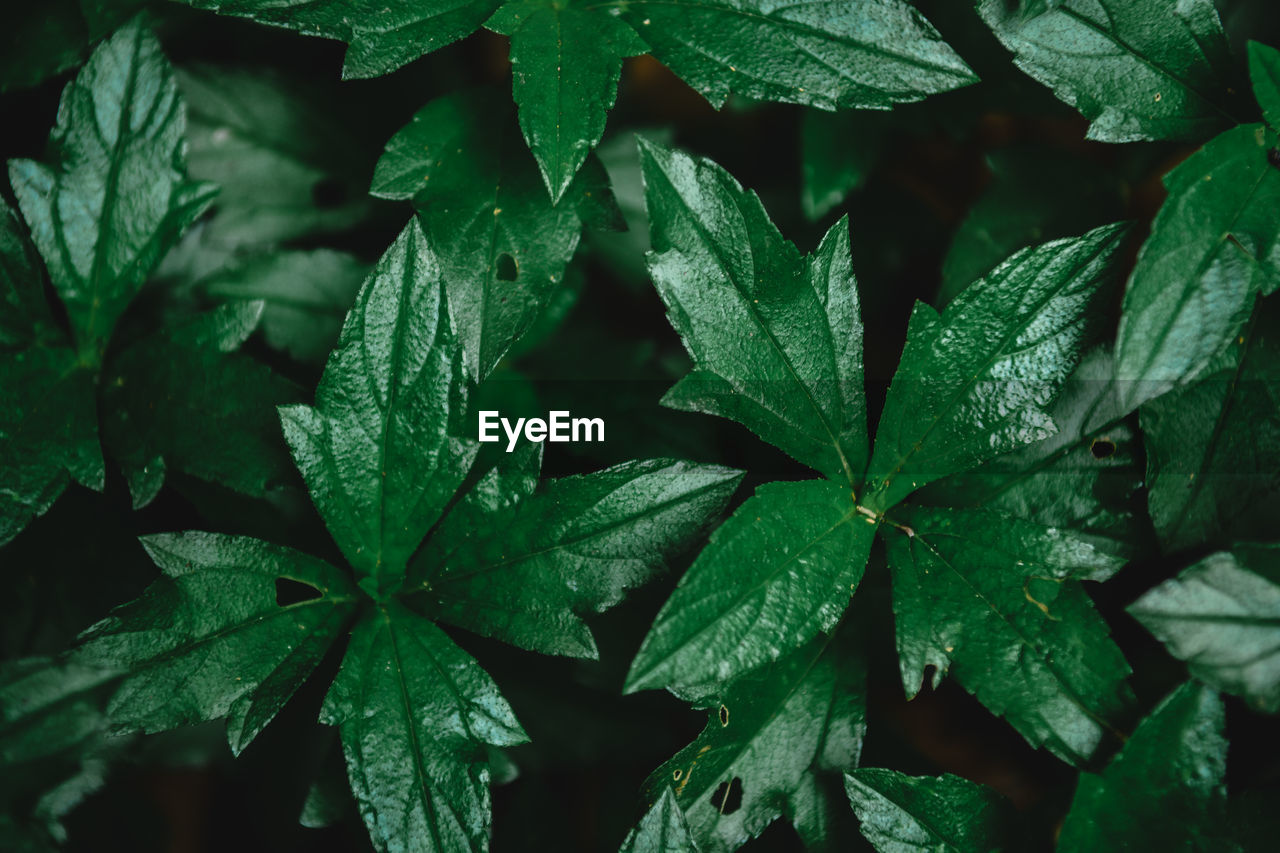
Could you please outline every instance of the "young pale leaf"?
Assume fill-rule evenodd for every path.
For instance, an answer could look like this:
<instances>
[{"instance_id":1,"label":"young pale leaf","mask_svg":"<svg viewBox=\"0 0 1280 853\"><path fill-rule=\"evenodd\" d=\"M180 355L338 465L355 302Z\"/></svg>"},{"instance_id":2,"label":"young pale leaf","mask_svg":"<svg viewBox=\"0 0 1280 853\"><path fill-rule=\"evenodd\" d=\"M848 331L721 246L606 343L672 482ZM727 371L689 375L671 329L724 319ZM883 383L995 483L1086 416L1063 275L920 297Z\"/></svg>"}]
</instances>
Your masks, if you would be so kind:
<instances>
[{"instance_id":1,"label":"young pale leaf","mask_svg":"<svg viewBox=\"0 0 1280 853\"><path fill-rule=\"evenodd\" d=\"M1280 130L1280 52L1274 48L1252 40L1248 46L1248 59L1250 76L1255 97L1262 110L1266 122L1274 129Z\"/></svg>"},{"instance_id":2,"label":"young pale leaf","mask_svg":"<svg viewBox=\"0 0 1280 853\"><path fill-rule=\"evenodd\" d=\"M901 0L700 0L676 3L659 0L632 0L620 5L623 16L650 46L652 54L718 108L732 92L754 99L811 105L830 110L853 108L887 109L895 103L908 102L978 82L974 74L920 13Z\"/></svg>"},{"instance_id":3,"label":"young pale leaf","mask_svg":"<svg viewBox=\"0 0 1280 853\"><path fill-rule=\"evenodd\" d=\"M184 176L185 110L170 68L154 36L136 20L103 43L63 94L50 146L57 156L50 166L27 160L10 161L9 170L14 192L70 320L76 345L83 358L97 365L116 321L162 255L210 203L217 188L188 181Z\"/></svg>"},{"instance_id":4,"label":"young pale leaf","mask_svg":"<svg viewBox=\"0 0 1280 853\"><path fill-rule=\"evenodd\" d=\"M360 291L317 390L316 407L290 406L279 409L284 433L321 516L351 565L372 584L371 595L392 592L402 581L407 562L464 479L479 445L461 437L466 388L461 375L461 352L450 328L440 265L414 219L382 257Z\"/></svg>"},{"instance_id":5,"label":"young pale leaf","mask_svg":"<svg viewBox=\"0 0 1280 853\"><path fill-rule=\"evenodd\" d=\"M487 850L490 776L484 745L511 746L528 740L496 685L478 664L437 627L393 602L372 612L356 625L340 670L324 702L320 720L326 724L339 726L352 789L374 846L382 853L440 853L457 850Z\"/></svg>"},{"instance_id":6,"label":"young pale leaf","mask_svg":"<svg viewBox=\"0 0 1280 853\"><path fill-rule=\"evenodd\" d=\"M1211 689L1189 682L1176 690L1139 724L1121 752L1100 775L1082 772L1070 810L1062 826L1057 849L1066 853L1106 850L1224 850L1215 841L1226 819L1225 767L1227 754L1222 701Z\"/></svg>"},{"instance_id":7,"label":"young pale leaf","mask_svg":"<svg viewBox=\"0 0 1280 853\"><path fill-rule=\"evenodd\" d=\"M208 222L206 239L224 247L260 246L348 229L369 216L372 204L367 195L368 177L366 156L320 92L310 89L301 82L257 67L253 71L191 64L178 72L178 85L187 102L190 175L219 185L216 212Z\"/></svg>"},{"instance_id":8,"label":"young pale leaf","mask_svg":"<svg viewBox=\"0 0 1280 853\"><path fill-rule=\"evenodd\" d=\"M344 41L348 44L343 71L344 78L368 78L388 73L418 58L468 35L478 29L503 0L444 0L440 2L421 2L417 0L257 0L178 0L194 7L242 17L306 34Z\"/></svg>"},{"instance_id":9,"label":"young pale leaf","mask_svg":"<svg viewBox=\"0 0 1280 853\"><path fill-rule=\"evenodd\" d=\"M301 389L249 357L232 352L253 329L263 311L261 302L242 302L180 322L134 342L110 360L101 399L104 441L128 480L135 508L149 504L161 487L169 467L250 495L260 496L289 480L293 471L273 413L277 405L301 400Z\"/></svg>"},{"instance_id":10,"label":"young pale leaf","mask_svg":"<svg viewBox=\"0 0 1280 853\"><path fill-rule=\"evenodd\" d=\"M909 698L918 692L931 665L935 686L950 669L955 678L993 712L1005 717L1029 741L1076 765L1086 761L1132 696L1125 682L1131 670L1078 581L1104 580L1123 563L1058 530L975 510L906 508L893 519L908 528L905 535L887 533L902 684Z\"/></svg>"},{"instance_id":11,"label":"young pale leaf","mask_svg":"<svg viewBox=\"0 0 1280 853\"><path fill-rule=\"evenodd\" d=\"M535 651L595 658L598 650L582 615L601 612L618 603L628 589L642 585L678 549L703 531L723 510L742 476L736 470L665 460L626 463L600 472L550 481L541 492L527 497L508 492L505 506L495 506L493 500L513 478L493 471L446 517L414 565L412 584L424 590L424 604L435 618Z\"/></svg>"},{"instance_id":12,"label":"young pale leaf","mask_svg":"<svg viewBox=\"0 0 1280 853\"><path fill-rule=\"evenodd\" d=\"M860 831L880 853L915 853L926 850L942 853L977 853L1004 848L1010 843L1011 804L992 789L951 774L934 777L915 777L896 771L877 768L858 768L845 776L846 792L860 822Z\"/></svg>"},{"instance_id":13,"label":"young pale leaf","mask_svg":"<svg viewBox=\"0 0 1280 853\"><path fill-rule=\"evenodd\" d=\"M875 520L859 513L847 488L819 480L764 484L716 531L661 610L632 663L624 691L666 687L688 690L716 681L724 682L785 655L837 624L863 574L876 528Z\"/></svg>"},{"instance_id":14,"label":"young pale leaf","mask_svg":"<svg viewBox=\"0 0 1280 853\"><path fill-rule=\"evenodd\" d=\"M1267 302L1260 303L1255 319L1222 355L1209 364L1200 381L1151 401L1139 410L1147 458L1148 507L1158 538L1167 549L1178 549L1206 543L1272 536L1280 502L1280 322L1280 314Z\"/></svg>"},{"instance_id":15,"label":"young pale leaf","mask_svg":"<svg viewBox=\"0 0 1280 853\"><path fill-rule=\"evenodd\" d=\"M237 754L264 728L316 666L343 629L355 608L357 592L342 573L321 560L259 540L208 533L191 532L149 536L142 543L164 574L139 599L121 607L86 632L73 660L126 672L107 709L113 727L125 730L161 731L192 723L228 717L227 735L232 751Z\"/></svg>"},{"instance_id":16,"label":"young pale leaf","mask_svg":"<svg viewBox=\"0 0 1280 853\"><path fill-rule=\"evenodd\" d=\"M687 853L698 849L694 843L683 813L671 788L667 786L639 824L627 836L620 848L619 853Z\"/></svg>"},{"instance_id":17,"label":"young pale leaf","mask_svg":"<svg viewBox=\"0 0 1280 853\"><path fill-rule=\"evenodd\" d=\"M1231 62L1227 41L1212 0L1065 0L1032 16L1006 0L980 0L977 10L1003 44L1014 53L1017 65L1091 120L1087 138L1108 142L1203 138L1232 120L1224 105L1230 100Z\"/></svg>"},{"instance_id":18,"label":"young pale leaf","mask_svg":"<svg viewBox=\"0 0 1280 853\"><path fill-rule=\"evenodd\" d=\"M866 463L866 411L863 387L862 328L850 255L847 219L834 224L815 253L806 259L776 230L755 193L746 191L718 165L640 140L641 153L654 253L650 255L650 269L671 321L694 360L697 369L669 391L662 403L671 407L731 418L831 479L856 485Z\"/></svg>"},{"instance_id":19,"label":"young pale leaf","mask_svg":"<svg viewBox=\"0 0 1280 853\"><path fill-rule=\"evenodd\" d=\"M584 222L597 222L614 210L607 179L597 161L590 161L555 205L549 199L536 165L525 149L505 97L486 90L463 91L431 102L389 141L375 172L371 194L383 198L412 200L430 242L439 257L453 321L464 350L468 374L478 380L489 373L516 339L527 331L553 292L562 285L566 267L579 241Z\"/></svg>"},{"instance_id":20,"label":"young pale leaf","mask_svg":"<svg viewBox=\"0 0 1280 853\"><path fill-rule=\"evenodd\" d=\"M1112 262L1125 234L1121 226L1102 226L1078 238L1055 241L1017 252L988 275L965 289L941 314L918 302L912 314L902 358L889 390L867 476L866 504L879 512L891 507L924 484L974 467L995 456L1048 437L1057 430L1046 411L1081 356L1090 306L1112 273Z\"/></svg>"},{"instance_id":21,"label":"young pale leaf","mask_svg":"<svg viewBox=\"0 0 1280 853\"><path fill-rule=\"evenodd\" d=\"M1141 597L1127 609L1179 659L1187 661L1191 674L1213 687L1245 698L1251 705L1267 713L1280 712L1280 545L1244 544L1210 555Z\"/></svg>"},{"instance_id":22,"label":"young pale leaf","mask_svg":"<svg viewBox=\"0 0 1280 853\"><path fill-rule=\"evenodd\" d=\"M551 2L547 0L510 0L485 25L511 38L510 55L513 77L513 91L523 135L534 156L553 202L560 199L604 132L607 112L615 102L623 58L647 52L647 46L621 19L590 0Z\"/></svg>"},{"instance_id":23,"label":"young pale leaf","mask_svg":"<svg viewBox=\"0 0 1280 853\"><path fill-rule=\"evenodd\" d=\"M729 852L762 832L769 823L791 810L791 799L809 782L815 768L851 769L856 763L865 729L865 668L860 656L839 637L817 640L774 663L761 667L719 690L708 706L708 722L699 737L654 772L645 786L652 792L671 786L699 850Z\"/></svg>"},{"instance_id":24,"label":"young pale leaf","mask_svg":"<svg viewBox=\"0 0 1280 853\"><path fill-rule=\"evenodd\" d=\"M986 509L1062 530L1114 556L1131 556L1139 539L1139 522L1131 508L1132 498L1143 482L1138 437L1126 418L1128 413L1119 402L1113 378L1113 359L1109 347L1099 347L1087 353L1048 412L1060 431L1043 440L994 459L973 470L945 478L922 489L917 498L927 505Z\"/></svg>"},{"instance_id":25,"label":"young pale leaf","mask_svg":"<svg viewBox=\"0 0 1280 853\"><path fill-rule=\"evenodd\" d=\"M1280 283L1280 221L1274 214L1280 203L1280 172L1268 161L1280 138L1260 124L1237 127L1212 140L1164 178L1169 195L1153 223L1151 235L1143 245L1125 295L1117 341L1117 373L1124 401L1130 409L1196 377L1216 355L1220 354L1247 320L1256 292L1271 293Z\"/></svg>"}]
</instances>

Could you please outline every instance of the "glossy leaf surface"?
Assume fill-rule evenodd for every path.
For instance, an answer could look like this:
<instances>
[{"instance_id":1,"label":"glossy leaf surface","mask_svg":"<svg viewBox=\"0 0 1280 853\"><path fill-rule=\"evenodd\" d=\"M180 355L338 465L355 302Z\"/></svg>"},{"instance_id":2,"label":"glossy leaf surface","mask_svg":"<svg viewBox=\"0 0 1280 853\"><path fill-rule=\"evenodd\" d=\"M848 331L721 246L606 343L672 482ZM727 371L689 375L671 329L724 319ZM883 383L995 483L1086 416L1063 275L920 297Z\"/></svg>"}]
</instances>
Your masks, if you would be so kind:
<instances>
[{"instance_id":1,"label":"glossy leaf surface","mask_svg":"<svg viewBox=\"0 0 1280 853\"><path fill-rule=\"evenodd\" d=\"M924 849L944 853L976 853L1001 848L1007 841L1010 805L993 790L963 778L948 774L934 777L914 776L881 768L858 768L845 776L846 791L859 820L862 833L880 853L913 853Z\"/></svg>"}]
</instances>

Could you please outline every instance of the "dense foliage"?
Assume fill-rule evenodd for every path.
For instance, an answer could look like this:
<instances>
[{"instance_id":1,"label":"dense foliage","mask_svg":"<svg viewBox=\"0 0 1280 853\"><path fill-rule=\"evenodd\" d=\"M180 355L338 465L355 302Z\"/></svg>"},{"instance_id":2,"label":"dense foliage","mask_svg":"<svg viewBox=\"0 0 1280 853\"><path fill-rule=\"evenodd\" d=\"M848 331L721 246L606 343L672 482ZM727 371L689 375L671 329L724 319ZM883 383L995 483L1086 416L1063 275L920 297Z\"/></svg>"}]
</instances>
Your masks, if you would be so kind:
<instances>
[{"instance_id":1,"label":"dense foliage","mask_svg":"<svg viewBox=\"0 0 1280 853\"><path fill-rule=\"evenodd\" d=\"M8 178L0 192L0 564L0 848L7 850L858 850L1261 850L1275 845L1280 766L1280 114L1280 22L1266 0L462 0L57 0L1 12L0 127ZM482 411L523 419L552 411L600 419L605 441L485 443Z\"/></svg>"}]
</instances>

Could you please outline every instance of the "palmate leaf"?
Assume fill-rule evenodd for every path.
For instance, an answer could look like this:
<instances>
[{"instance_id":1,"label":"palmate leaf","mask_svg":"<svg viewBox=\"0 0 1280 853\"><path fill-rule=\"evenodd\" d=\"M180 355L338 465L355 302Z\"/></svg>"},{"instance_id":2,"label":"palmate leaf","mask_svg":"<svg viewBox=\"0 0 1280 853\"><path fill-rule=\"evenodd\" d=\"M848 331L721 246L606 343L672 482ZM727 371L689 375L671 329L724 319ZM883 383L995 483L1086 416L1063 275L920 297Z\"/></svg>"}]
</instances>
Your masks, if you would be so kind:
<instances>
[{"instance_id":1,"label":"palmate leaf","mask_svg":"<svg viewBox=\"0 0 1280 853\"><path fill-rule=\"evenodd\" d=\"M892 573L896 632L903 686L909 698L918 692L930 666L935 686L948 671L994 713L1004 716L1029 741L1076 765L1086 761L1132 697L1125 683L1130 668L1079 582L1083 580L1104 580L1123 563L1060 531L979 511L906 507L894 513L894 522L907 528L905 536L891 533L886 537Z\"/></svg>"},{"instance_id":2,"label":"palmate leaf","mask_svg":"<svg viewBox=\"0 0 1280 853\"><path fill-rule=\"evenodd\" d=\"M68 315L76 348L86 363L98 365L115 322L162 255L210 203L217 188L188 181L184 175L185 108L169 66L154 36L137 20L122 28L96 50L87 65L64 91L50 143L57 157L49 166L27 160L10 161L9 174L20 208Z\"/></svg>"},{"instance_id":3,"label":"palmate leaf","mask_svg":"<svg viewBox=\"0 0 1280 853\"><path fill-rule=\"evenodd\" d=\"M1203 138L1232 121L1226 106L1230 101L1231 63L1226 39L1213 0L1062 0L1053 4L980 0L977 11L1003 44L1014 53L1017 65L1091 120L1088 138L1109 142Z\"/></svg>"},{"instance_id":4,"label":"palmate leaf","mask_svg":"<svg viewBox=\"0 0 1280 853\"><path fill-rule=\"evenodd\" d=\"M1267 713L1280 712L1280 546L1242 543L1229 550L1214 553L1186 569L1176 577L1148 591L1127 609L1167 647L1172 655L1186 661L1192 675L1215 688L1243 697L1253 706Z\"/></svg>"},{"instance_id":5,"label":"palmate leaf","mask_svg":"<svg viewBox=\"0 0 1280 853\"><path fill-rule=\"evenodd\" d=\"M375 847L384 853L419 853L487 849L489 814L489 766L483 745L512 746L528 739L494 683L479 665L432 623L393 602L379 607L357 624L339 672L324 702L321 721L339 727L353 792Z\"/></svg>"},{"instance_id":6,"label":"palmate leaf","mask_svg":"<svg viewBox=\"0 0 1280 853\"><path fill-rule=\"evenodd\" d=\"M1057 849L1069 853L1100 850L1208 850L1229 849L1220 844L1220 834L1225 834L1226 812L1225 768L1227 753L1222 702L1212 690L1190 682L1173 691L1133 732L1122 751L1101 774L1082 773L1068 814L1062 826Z\"/></svg>"},{"instance_id":7,"label":"palmate leaf","mask_svg":"<svg viewBox=\"0 0 1280 853\"><path fill-rule=\"evenodd\" d=\"M757 669L719 689L698 704L709 709L707 724L700 736L654 772L645 785L652 795L669 787L673 789L699 851L731 851L762 832L775 818L790 813L817 771L848 771L857 763L865 730L865 665L848 631L814 641L776 662Z\"/></svg>"},{"instance_id":8,"label":"palmate leaf","mask_svg":"<svg viewBox=\"0 0 1280 853\"><path fill-rule=\"evenodd\" d=\"M528 330L553 292L564 283L565 269L579 241L584 223L612 225L615 211L603 168L593 160L555 205L548 200L536 164L522 145L509 107L492 91L471 89L432 101L389 141L376 169L371 192L381 198L412 200L441 267L454 327L463 345L467 374L478 381L489 373L516 339Z\"/></svg>"},{"instance_id":9,"label":"palmate leaf","mask_svg":"<svg viewBox=\"0 0 1280 853\"><path fill-rule=\"evenodd\" d=\"M1091 305L1114 274L1113 260L1122 242L1123 227L1103 226L1078 238L1055 241L1017 252L982 279L962 291L941 314L918 302L911 316L905 348L880 419L863 502L876 511L888 509L924 484L974 467L995 456L1046 438L1057 430L1046 411L1081 357Z\"/></svg>"},{"instance_id":10,"label":"palmate leaf","mask_svg":"<svg viewBox=\"0 0 1280 853\"><path fill-rule=\"evenodd\" d=\"M892 770L876 768L859 768L845 775L846 792L860 822L860 830L880 853L914 853L925 850L941 853L979 853L1002 848L1010 842L1012 805L993 790L963 778L948 774L935 777L915 777Z\"/></svg>"},{"instance_id":11,"label":"palmate leaf","mask_svg":"<svg viewBox=\"0 0 1280 853\"><path fill-rule=\"evenodd\" d=\"M191 723L228 717L227 735L233 752L239 753L269 722L314 668L348 623L359 595L344 574L322 561L290 549L247 538L190 532L149 536L142 542L164 574L137 600L121 607L86 632L72 659L78 663L126 673L106 709L113 729L157 732ZM309 596L291 603L279 603L292 582Z\"/></svg>"},{"instance_id":12,"label":"palmate leaf","mask_svg":"<svg viewBox=\"0 0 1280 853\"><path fill-rule=\"evenodd\" d=\"M284 432L316 506L346 558L363 578L368 593L379 596L399 588L409 559L464 479L479 445L461 437L467 385L461 380L461 358L450 328L440 264L415 220L411 222L379 262L358 296L318 388L315 406L287 406L280 409Z\"/></svg>"},{"instance_id":13,"label":"palmate leaf","mask_svg":"<svg viewBox=\"0 0 1280 853\"><path fill-rule=\"evenodd\" d=\"M851 268L847 220L834 224L815 253L807 259L782 238L755 194L746 191L719 166L641 140L641 156L654 250L650 257L650 271L673 324L694 360L696 369L665 395L665 406L729 417L833 480L856 485L866 464L866 412L863 388L862 331L855 280Z\"/></svg>"}]
</instances>

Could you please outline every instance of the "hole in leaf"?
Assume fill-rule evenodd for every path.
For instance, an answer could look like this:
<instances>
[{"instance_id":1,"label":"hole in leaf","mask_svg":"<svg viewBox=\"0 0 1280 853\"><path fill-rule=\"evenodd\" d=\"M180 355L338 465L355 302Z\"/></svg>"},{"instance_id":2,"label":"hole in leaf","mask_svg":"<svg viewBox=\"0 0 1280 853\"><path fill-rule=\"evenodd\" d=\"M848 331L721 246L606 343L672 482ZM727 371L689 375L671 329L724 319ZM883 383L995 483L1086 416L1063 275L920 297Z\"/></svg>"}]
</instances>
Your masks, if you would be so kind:
<instances>
[{"instance_id":1,"label":"hole in leaf","mask_svg":"<svg viewBox=\"0 0 1280 853\"><path fill-rule=\"evenodd\" d=\"M729 710L726 705L722 704L719 708L718 715L719 720L722 727L727 727L729 720Z\"/></svg>"},{"instance_id":2,"label":"hole in leaf","mask_svg":"<svg viewBox=\"0 0 1280 853\"><path fill-rule=\"evenodd\" d=\"M672 772L672 777L674 781L679 781L683 775L683 771L681 768L677 768Z\"/></svg>"},{"instance_id":3,"label":"hole in leaf","mask_svg":"<svg viewBox=\"0 0 1280 853\"><path fill-rule=\"evenodd\" d=\"M1090 450L1093 457L1100 460L1105 459L1113 455L1116 451L1116 444L1108 438L1100 438L1095 440L1091 443Z\"/></svg>"},{"instance_id":4,"label":"hole in leaf","mask_svg":"<svg viewBox=\"0 0 1280 853\"><path fill-rule=\"evenodd\" d=\"M276 603L282 607L317 599L323 596L321 591L307 584L287 578L280 577L275 580L276 594Z\"/></svg>"},{"instance_id":5,"label":"hole in leaf","mask_svg":"<svg viewBox=\"0 0 1280 853\"><path fill-rule=\"evenodd\" d=\"M716 789L711 798L712 805L723 815L729 815L735 812L741 807L743 795L742 783L740 777L735 777L729 782L722 782Z\"/></svg>"},{"instance_id":6,"label":"hole in leaf","mask_svg":"<svg viewBox=\"0 0 1280 853\"><path fill-rule=\"evenodd\" d=\"M508 253L503 253L498 257L496 265L496 273L498 280L505 281L515 281L518 274L518 266L513 256Z\"/></svg>"},{"instance_id":7,"label":"hole in leaf","mask_svg":"<svg viewBox=\"0 0 1280 853\"><path fill-rule=\"evenodd\" d=\"M312 187L311 192L313 204L318 208L325 209L338 207L346 201L348 196L347 188L343 182L334 177L325 177L315 182Z\"/></svg>"}]
</instances>

